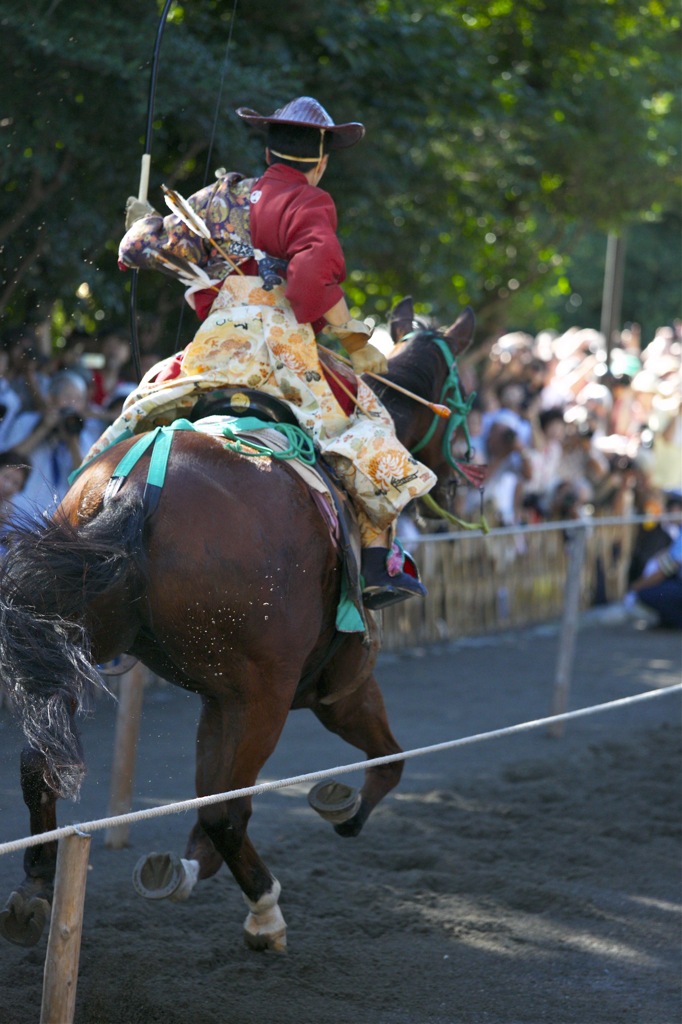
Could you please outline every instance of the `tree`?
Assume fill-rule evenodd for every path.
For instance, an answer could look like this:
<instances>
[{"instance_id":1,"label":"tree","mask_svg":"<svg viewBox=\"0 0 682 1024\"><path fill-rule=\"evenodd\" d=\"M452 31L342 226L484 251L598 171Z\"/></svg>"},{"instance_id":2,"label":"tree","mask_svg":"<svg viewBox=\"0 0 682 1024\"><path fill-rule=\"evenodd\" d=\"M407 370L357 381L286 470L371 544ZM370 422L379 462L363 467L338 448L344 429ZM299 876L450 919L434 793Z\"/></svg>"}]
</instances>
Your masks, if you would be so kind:
<instances>
[{"instance_id":1,"label":"tree","mask_svg":"<svg viewBox=\"0 0 682 1024\"><path fill-rule=\"evenodd\" d=\"M296 94L315 94L337 119L362 119L369 130L362 146L334 157L325 182L336 197L349 270L348 295L364 314L384 315L395 298L409 293L440 319L468 301L477 310L483 336L516 321L530 327L560 322L571 293L571 255L584 235L664 218L677 199L678 49L679 20L657 0L497 0L406 2L289 0L286 19L273 0L232 8L219 0L172 5L163 43L157 91L150 199L159 206L162 180L188 194L210 180L218 163L253 175L263 168L262 137L247 132L233 111L242 103L268 112ZM68 322L78 321L87 328L125 322L127 280L115 267L126 195L136 192L146 115L149 66L161 0L45 1L23 6L0 0L2 58L7 77L6 112L0 119L0 230L3 272L0 306L10 324L44 318L58 301ZM168 312L168 348L174 347L179 286L161 279L140 286L140 309L150 312L161 303Z\"/></svg>"}]
</instances>

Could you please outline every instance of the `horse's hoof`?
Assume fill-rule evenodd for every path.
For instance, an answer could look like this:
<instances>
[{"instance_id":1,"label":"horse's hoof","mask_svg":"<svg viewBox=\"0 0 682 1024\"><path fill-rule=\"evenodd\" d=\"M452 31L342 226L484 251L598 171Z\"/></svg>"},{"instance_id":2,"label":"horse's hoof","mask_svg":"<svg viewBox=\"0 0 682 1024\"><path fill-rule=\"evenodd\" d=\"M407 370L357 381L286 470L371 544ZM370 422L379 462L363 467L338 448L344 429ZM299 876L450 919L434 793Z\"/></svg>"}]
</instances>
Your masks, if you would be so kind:
<instances>
[{"instance_id":1,"label":"horse's hoof","mask_svg":"<svg viewBox=\"0 0 682 1024\"><path fill-rule=\"evenodd\" d=\"M10 942L25 947L31 947L38 943L43 933L45 926L50 921L51 905L47 900L36 896L27 898L21 893L16 891L11 894L5 907L0 913L0 935Z\"/></svg>"},{"instance_id":2,"label":"horse's hoof","mask_svg":"<svg viewBox=\"0 0 682 1024\"><path fill-rule=\"evenodd\" d=\"M246 918L244 925L244 939L247 947L255 951L271 951L279 953L286 953L287 949L286 936L287 927L279 906L276 902L266 909L258 912L251 911ZM253 907L259 904L248 904Z\"/></svg>"},{"instance_id":3,"label":"horse's hoof","mask_svg":"<svg viewBox=\"0 0 682 1024\"><path fill-rule=\"evenodd\" d=\"M286 925L280 932L266 934L249 932L245 926L244 933L244 937L245 943L250 950L261 952L266 951L270 951L282 954L287 954L286 929Z\"/></svg>"},{"instance_id":4,"label":"horse's hoof","mask_svg":"<svg viewBox=\"0 0 682 1024\"><path fill-rule=\"evenodd\" d=\"M137 863L133 872L133 883L137 892L146 899L158 900L167 898L175 902L187 899L198 879L199 866L197 861L182 859L172 852L165 853L153 853L143 856Z\"/></svg>"},{"instance_id":5,"label":"horse's hoof","mask_svg":"<svg viewBox=\"0 0 682 1024\"><path fill-rule=\"evenodd\" d=\"M252 901L243 893L244 899L250 911L244 923L244 939L247 946L251 949L257 951L264 951L268 950L280 953L286 953L286 924L278 903L281 892L281 887L277 879L273 878L271 889L264 893L258 900Z\"/></svg>"},{"instance_id":6,"label":"horse's hoof","mask_svg":"<svg viewBox=\"0 0 682 1024\"><path fill-rule=\"evenodd\" d=\"M361 795L360 791L337 781L318 782L308 793L308 801L311 807L326 820L332 822L335 826L346 822L356 814L361 804Z\"/></svg>"}]
</instances>

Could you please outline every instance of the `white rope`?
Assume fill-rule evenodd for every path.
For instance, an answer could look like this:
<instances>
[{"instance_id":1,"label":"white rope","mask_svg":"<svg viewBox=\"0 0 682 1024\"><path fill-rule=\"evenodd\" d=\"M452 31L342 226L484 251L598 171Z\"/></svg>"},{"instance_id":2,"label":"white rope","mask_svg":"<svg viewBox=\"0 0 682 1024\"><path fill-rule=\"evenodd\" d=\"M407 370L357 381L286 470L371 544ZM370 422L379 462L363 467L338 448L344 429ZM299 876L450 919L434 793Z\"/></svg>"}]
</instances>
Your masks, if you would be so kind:
<instances>
[{"instance_id":1,"label":"white rope","mask_svg":"<svg viewBox=\"0 0 682 1024\"><path fill-rule=\"evenodd\" d=\"M429 753L441 752L487 740L506 737L556 722L573 720L604 711L626 706L682 690L682 683L597 705L470 736L337 767L244 788L187 800L107 818L66 826L20 839L0 844L0 855L13 852L78 833L89 833L109 827L126 825L161 816L188 811L212 804L259 794L307 782L314 782L342 773L347 773L411 759Z\"/></svg>"},{"instance_id":2,"label":"white rope","mask_svg":"<svg viewBox=\"0 0 682 1024\"><path fill-rule=\"evenodd\" d=\"M444 533L424 534L414 540L415 545L438 544L454 540L482 538L507 537L516 535L528 537L542 533L562 531L572 533L582 529L592 533L603 527L620 526L633 526L647 524L674 523L682 523L681 513L652 514L609 517L593 516L576 519L546 522L529 525L519 525L491 528L486 535L476 531L449 531Z\"/></svg>"}]
</instances>

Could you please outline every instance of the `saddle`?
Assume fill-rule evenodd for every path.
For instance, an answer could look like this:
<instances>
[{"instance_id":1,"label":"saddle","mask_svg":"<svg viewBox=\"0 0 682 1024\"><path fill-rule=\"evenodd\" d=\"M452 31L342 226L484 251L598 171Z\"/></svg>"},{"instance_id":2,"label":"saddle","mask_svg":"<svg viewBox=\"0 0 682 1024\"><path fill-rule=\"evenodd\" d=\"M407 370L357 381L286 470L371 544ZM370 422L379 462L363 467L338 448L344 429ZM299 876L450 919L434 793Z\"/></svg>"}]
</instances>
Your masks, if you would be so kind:
<instances>
[{"instance_id":1,"label":"saddle","mask_svg":"<svg viewBox=\"0 0 682 1024\"><path fill-rule=\"evenodd\" d=\"M296 417L289 406L278 399L258 390L238 387L225 387L203 393L194 405L188 418L193 423L211 416L243 417L247 416L278 424L284 423L297 426Z\"/></svg>"}]
</instances>

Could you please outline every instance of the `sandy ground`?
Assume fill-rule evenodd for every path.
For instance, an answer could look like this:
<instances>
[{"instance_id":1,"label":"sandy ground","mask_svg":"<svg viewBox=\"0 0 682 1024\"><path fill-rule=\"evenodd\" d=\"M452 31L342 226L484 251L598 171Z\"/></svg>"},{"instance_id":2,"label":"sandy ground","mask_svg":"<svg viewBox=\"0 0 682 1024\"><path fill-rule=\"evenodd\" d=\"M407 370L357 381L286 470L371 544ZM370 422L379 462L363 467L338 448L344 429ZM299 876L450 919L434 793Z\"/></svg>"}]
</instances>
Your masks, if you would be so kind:
<instances>
[{"instance_id":1,"label":"sandy ground","mask_svg":"<svg viewBox=\"0 0 682 1024\"><path fill-rule=\"evenodd\" d=\"M358 839L341 839L308 808L302 788L258 796L250 834L283 886L282 906L289 928L289 955L253 954L241 946L242 898L226 869L200 886L186 905L148 903L135 895L130 872L143 852L170 849L182 853L192 817L181 814L138 824L125 851L105 850L102 831L93 835L75 1021L79 1024L571 1024L677 1024L682 1018L680 991L680 803L680 698L671 694L569 723L562 738L550 738L544 728L408 761L401 787L383 801ZM379 673L395 732L406 750L543 717L549 713L559 632L552 626L381 658ZM579 629L570 707L595 704L681 682L681 634L605 623L592 616ZM192 797L195 698L166 687L146 692L134 807ZM311 714L293 714L263 778L284 777L359 760L352 749L325 733ZM34 949L0 946L0 1020L5 1024L34 1024L39 1020L46 938ZM83 729L90 769L81 804L60 807L62 824L106 815L115 707L104 699ZM3 840L27 834L27 819L18 788L18 735L6 712L0 712L0 803ZM21 854L0 856L1 901L21 876Z\"/></svg>"}]
</instances>

